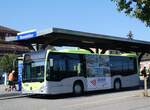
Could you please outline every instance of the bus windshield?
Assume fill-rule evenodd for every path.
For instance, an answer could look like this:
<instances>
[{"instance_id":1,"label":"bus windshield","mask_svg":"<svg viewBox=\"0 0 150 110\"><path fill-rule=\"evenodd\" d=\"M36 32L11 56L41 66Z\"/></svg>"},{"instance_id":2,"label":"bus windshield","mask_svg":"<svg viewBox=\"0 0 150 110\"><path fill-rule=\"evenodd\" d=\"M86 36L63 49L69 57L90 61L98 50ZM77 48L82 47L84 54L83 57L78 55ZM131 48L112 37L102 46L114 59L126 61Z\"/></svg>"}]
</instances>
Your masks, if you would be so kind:
<instances>
[{"instance_id":1,"label":"bus windshield","mask_svg":"<svg viewBox=\"0 0 150 110\"><path fill-rule=\"evenodd\" d=\"M23 78L23 82L39 82L44 81L44 67L45 59L43 58L36 58L35 53L34 56L29 54L26 54L24 58L24 67Z\"/></svg>"}]
</instances>

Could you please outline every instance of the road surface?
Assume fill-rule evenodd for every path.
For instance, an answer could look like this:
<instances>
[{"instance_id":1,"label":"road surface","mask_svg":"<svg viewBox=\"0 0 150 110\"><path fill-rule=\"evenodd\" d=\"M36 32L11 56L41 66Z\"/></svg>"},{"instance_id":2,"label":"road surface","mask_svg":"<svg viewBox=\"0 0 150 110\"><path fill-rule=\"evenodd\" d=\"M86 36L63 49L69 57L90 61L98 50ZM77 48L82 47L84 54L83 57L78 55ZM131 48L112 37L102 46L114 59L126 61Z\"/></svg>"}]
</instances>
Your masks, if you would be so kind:
<instances>
[{"instance_id":1,"label":"road surface","mask_svg":"<svg viewBox=\"0 0 150 110\"><path fill-rule=\"evenodd\" d=\"M56 96L38 97L26 97L8 98L0 99L0 110L150 110L150 97L143 97L142 94L142 90L135 90L133 91L112 92L107 92L109 93L103 92L95 94L90 94L83 96L79 97L75 97L69 96L69 97L60 96ZM67 96L69 94L65 95Z\"/></svg>"}]
</instances>

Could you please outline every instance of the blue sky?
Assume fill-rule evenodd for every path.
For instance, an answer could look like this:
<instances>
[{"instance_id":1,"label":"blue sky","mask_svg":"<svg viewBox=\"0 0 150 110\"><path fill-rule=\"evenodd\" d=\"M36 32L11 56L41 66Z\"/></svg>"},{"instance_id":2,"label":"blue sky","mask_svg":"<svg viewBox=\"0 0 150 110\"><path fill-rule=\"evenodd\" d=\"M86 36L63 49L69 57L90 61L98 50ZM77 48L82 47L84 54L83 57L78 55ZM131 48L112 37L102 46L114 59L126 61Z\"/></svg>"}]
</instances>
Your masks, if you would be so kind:
<instances>
[{"instance_id":1,"label":"blue sky","mask_svg":"<svg viewBox=\"0 0 150 110\"><path fill-rule=\"evenodd\" d=\"M43 30L48 28L55 27L75 30L96 33L110 35L121 37L126 37L126 36L130 29L132 31L134 35L134 39L137 39L146 41L150 41L150 28L146 27L142 22L134 18L127 16L126 17L124 13L119 13L116 9L116 7L114 3L109 0L1 0L0 3L0 25L2 25L10 27L18 30L23 31L31 29Z\"/></svg>"}]
</instances>

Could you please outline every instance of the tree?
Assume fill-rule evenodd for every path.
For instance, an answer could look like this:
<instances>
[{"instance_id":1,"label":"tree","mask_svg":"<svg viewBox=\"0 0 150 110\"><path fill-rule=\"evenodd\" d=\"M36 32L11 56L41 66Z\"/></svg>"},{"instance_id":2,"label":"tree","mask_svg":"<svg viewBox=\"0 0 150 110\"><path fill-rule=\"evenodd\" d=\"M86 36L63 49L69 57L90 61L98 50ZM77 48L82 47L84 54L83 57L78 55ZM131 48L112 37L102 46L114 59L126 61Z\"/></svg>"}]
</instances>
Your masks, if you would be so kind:
<instances>
[{"instance_id":1,"label":"tree","mask_svg":"<svg viewBox=\"0 0 150 110\"><path fill-rule=\"evenodd\" d=\"M118 10L124 12L126 15L133 16L139 19L146 24L146 26L150 27L150 0L110 0L116 3Z\"/></svg>"},{"instance_id":2,"label":"tree","mask_svg":"<svg viewBox=\"0 0 150 110\"><path fill-rule=\"evenodd\" d=\"M7 73L12 70L14 69L15 71L15 62L17 58L18 57L14 54L7 54L3 56L0 61L0 66L3 70L3 71Z\"/></svg>"},{"instance_id":3,"label":"tree","mask_svg":"<svg viewBox=\"0 0 150 110\"><path fill-rule=\"evenodd\" d=\"M130 32L127 34L128 39L132 40L133 38L133 36L132 31L128 31Z\"/></svg>"}]
</instances>

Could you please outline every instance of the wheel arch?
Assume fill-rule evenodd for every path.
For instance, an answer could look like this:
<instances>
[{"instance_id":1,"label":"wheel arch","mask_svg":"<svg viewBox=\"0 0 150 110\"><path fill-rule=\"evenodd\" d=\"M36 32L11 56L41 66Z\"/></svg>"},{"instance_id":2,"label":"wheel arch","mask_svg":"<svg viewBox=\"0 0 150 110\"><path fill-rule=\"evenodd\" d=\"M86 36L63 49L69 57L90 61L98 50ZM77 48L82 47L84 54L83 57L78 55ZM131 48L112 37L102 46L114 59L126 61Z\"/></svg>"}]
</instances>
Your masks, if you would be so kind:
<instances>
[{"instance_id":1,"label":"wheel arch","mask_svg":"<svg viewBox=\"0 0 150 110\"><path fill-rule=\"evenodd\" d=\"M113 88L115 88L115 83L118 81L120 84L120 88L122 88L122 82L120 77L118 77L114 79L113 84Z\"/></svg>"},{"instance_id":2,"label":"wheel arch","mask_svg":"<svg viewBox=\"0 0 150 110\"><path fill-rule=\"evenodd\" d=\"M85 90L84 84L82 80L76 80L75 82L74 80L73 87L74 89L74 85L78 83L82 85L83 89L84 92Z\"/></svg>"}]
</instances>

